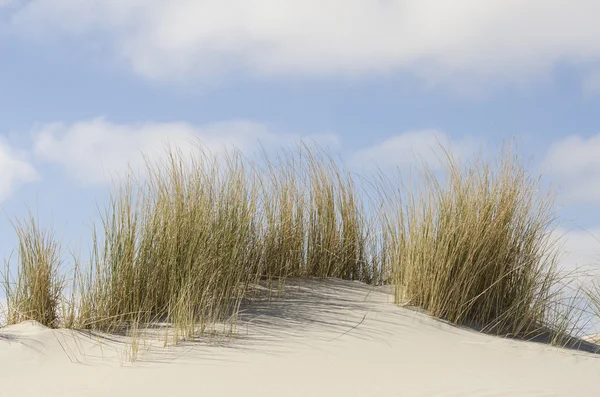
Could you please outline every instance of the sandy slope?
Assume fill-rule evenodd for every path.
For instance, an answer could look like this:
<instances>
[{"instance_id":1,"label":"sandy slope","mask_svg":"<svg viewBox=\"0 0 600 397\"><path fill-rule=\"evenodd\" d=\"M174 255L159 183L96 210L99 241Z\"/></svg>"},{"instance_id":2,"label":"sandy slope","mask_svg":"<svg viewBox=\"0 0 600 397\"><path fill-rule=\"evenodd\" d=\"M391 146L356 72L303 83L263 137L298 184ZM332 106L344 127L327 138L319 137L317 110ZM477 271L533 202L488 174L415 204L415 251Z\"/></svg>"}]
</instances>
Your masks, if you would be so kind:
<instances>
[{"instance_id":1,"label":"sandy slope","mask_svg":"<svg viewBox=\"0 0 600 397\"><path fill-rule=\"evenodd\" d=\"M390 294L358 283L328 280L296 282L286 288L286 298L268 304L256 303L243 313L235 339L218 345L196 342L165 349L159 347L141 346L140 360L132 365L125 356L128 349L119 338L94 336L62 330L51 330L34 323L25 323L0 330L0 396L7 396L268 396L600 396L600 355L555 348L535 343L501 339L454 327L412 311L395 307Z\"/></svg>"}]
</instances>

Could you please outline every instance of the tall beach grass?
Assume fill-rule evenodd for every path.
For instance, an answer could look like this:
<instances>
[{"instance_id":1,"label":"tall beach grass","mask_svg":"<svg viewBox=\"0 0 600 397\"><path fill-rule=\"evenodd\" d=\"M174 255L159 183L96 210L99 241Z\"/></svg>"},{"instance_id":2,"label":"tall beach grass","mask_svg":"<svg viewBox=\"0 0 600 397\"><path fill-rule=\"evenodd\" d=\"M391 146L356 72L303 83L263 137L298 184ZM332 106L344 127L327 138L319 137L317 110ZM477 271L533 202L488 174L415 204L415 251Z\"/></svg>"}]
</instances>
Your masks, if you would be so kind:
<instances>
[{"instance_id":1,"label":"tall beach grass","mask_svg":"<svg viewBox=\"0 0 600 397\"><path fill-rule=\"evenodd\" d=\"M386 197L389 209L384 216L389 236L396 302L423 308L433 316L442 318L458 324L468 324L490 332L514 335L535 333L548 326L548 310L560 291L556 288L562 279L557 267L556 241L552 241L552 231L557 219L553 209L553 196L541 194L539 181L530 177L521 161L508 150L491 162L479 157L467 164L461 164L448 152L442 160L444 172L441 176L425 165L421 170L421 178L416 190L408 193L396 190L395 194Z\"/></svg>"},{"instance_id":2,"label":"tall beach grass","mask_svg":"<svg viewBox=\"0 0 600 397\"><path fill-rule=\"evenodd\" d=\"M18 238L17 257L18 274L14 278L10 273L10 260L6 261L3 281L6 298L6 324L15 324L23 321L34 320L48 327L56 327L60 325L59 318L63 304L63 291L65 279L60 273L62 258L61 246L56 240L52 232L39 227L32 215L27 220L14 220L13 225Z\"/></svg>"},{"instance_id":3,"label":"tall beach grass","mask_svg":"<svg viewBox=\"0 0 600 397\"><path fill-rule=\"evenodd\" d=\"M375 284L394 284L396 304L420 307L431 315L458 324L467 324L492 333L523 337L550 330L557 336L566 336L571 314L568 308L557 309L563 279L557 269L556 247L550 237L556 220L551 195L541 195L539 181L529 175L520 159L508 149L492 160L480 158L463 165L446 152L442 175L424 165L418 184L399 173L364 177L356 175L327 151L313 145L305 144L251 161L235 149L216 156L198 143L192 156L169 149L165 158L147 158L147 171L143 179L132 173L115 184L109 203L101 214L102 222L94 228L90 260L84 265L77 257L69 311L59 324L56 314L64 278L56 270L60 262L55 241L38 232L32 219L30 228L18 223L19 250L18 281L15 287L6 283L13 323L28 313L45 324L114 332L142 328L151 323L169 324L173 342L219 331L232 332L239 306L260 283L277 281L282 284L290 277L332 277Z\"/></svg>"}]
</instances>

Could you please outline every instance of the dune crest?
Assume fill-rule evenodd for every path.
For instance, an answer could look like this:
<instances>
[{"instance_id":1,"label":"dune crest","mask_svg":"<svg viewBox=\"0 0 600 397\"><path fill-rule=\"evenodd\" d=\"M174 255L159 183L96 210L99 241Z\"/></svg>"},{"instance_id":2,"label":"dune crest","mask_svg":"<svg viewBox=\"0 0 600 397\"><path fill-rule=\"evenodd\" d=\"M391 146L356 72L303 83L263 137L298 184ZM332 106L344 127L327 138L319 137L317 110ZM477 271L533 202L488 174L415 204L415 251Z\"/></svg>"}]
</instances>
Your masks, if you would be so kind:
<instances>
[{"instance_id":1,"label":"dune crest","mask_svg":"<svg viewBox=\"0 0 600 397\"><path fill-rule=\"evenodd\" d=\"M242 307L234 337L224 339L189 341L173 347L163 348L158 338L139 341L139 356L136 362L128 362L126 353L132 342L125 337L60 329L51 331L32 321L0 329L0 358L0 378L12 380L3 383L3 396L155 396L200 395L223 396L476 396L597 396L597 375L600 370L600 356L536 343L499 338L441 322L422 313L394 306L390 287L374 287L352 281L299 279L289 280L282 295L273 297L270 302L258 297Z\"/></svg>"}]
</instances>

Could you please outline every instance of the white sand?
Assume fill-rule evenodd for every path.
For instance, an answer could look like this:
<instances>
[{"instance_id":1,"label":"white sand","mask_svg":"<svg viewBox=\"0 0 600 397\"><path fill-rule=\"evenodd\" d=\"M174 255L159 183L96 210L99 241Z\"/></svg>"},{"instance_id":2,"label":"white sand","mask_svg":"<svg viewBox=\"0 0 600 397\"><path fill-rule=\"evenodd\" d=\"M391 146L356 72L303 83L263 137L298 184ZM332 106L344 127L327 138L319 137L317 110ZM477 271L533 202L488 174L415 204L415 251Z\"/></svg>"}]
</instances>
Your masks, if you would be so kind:
<instances>
[{"instance_id":1,"label":"white sand","mask_svg":"<svg viewBox=\"0 0 600 397\"><path fill-rule=\"evenodd\" d=\"M395 306L389 293L357 283L330 280L297 282L287 287L286 298L267 304L258 303L244 312L237 329L238 337L219 346L202 342L188 343L167 349L152 347L148 352L141 347L139 360L132 365L125 356L127 348L117 337L100 338L64 330L51 330L31 322L0 329L0 396L111 396L259 396L263 397L292 396L600 396L600 355L550 347L542 344L502 339L451 326L422 314Z\"/></svg>"}]
</instances>

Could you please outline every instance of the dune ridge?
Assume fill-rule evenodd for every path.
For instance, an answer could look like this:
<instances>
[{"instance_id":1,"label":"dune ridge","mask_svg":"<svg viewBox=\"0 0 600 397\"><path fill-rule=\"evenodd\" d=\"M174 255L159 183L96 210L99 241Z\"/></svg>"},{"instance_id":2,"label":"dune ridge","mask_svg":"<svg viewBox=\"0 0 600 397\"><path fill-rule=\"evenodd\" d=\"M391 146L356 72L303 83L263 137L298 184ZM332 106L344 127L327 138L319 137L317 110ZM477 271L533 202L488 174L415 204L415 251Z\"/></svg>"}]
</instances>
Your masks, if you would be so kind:
<instances>
[{"instance_id":1,"label":"dune ridge","mask_svg":"<svg viewBox=\"0 0 600 397\"><path fill-rule=\"evenodd\" d=\"M598 396L597 376L600 371L600 363L594 354L554 347L544 344L495 337L434 319L423 313L396 306L390 288L369 286L358 282L338 280L290 279L282 293L269 301L260 297L242 306L236 330L232 337L219 340L201 338L164 349L158 339L147 338L148 347L141 347L136 362L127 361L126 353L132 343L126 337L61 329L52 330L33 321L2 328L0 332L0 374L3 396L158 396L199 395L222 396L496 396Z\"/></svg>"}]
</instances>

